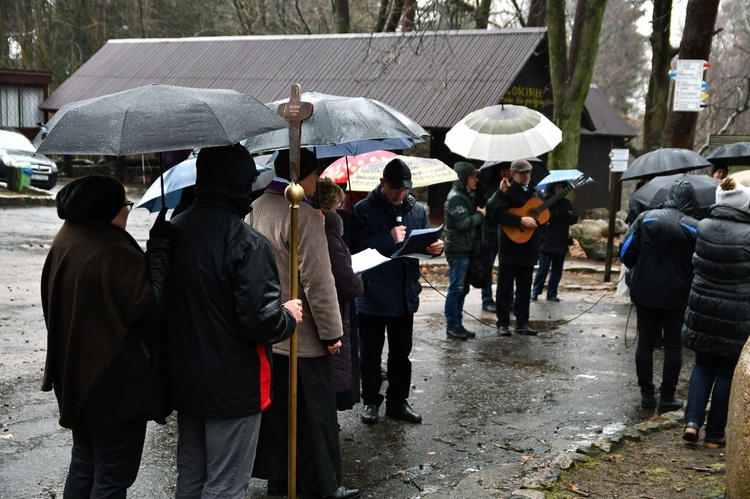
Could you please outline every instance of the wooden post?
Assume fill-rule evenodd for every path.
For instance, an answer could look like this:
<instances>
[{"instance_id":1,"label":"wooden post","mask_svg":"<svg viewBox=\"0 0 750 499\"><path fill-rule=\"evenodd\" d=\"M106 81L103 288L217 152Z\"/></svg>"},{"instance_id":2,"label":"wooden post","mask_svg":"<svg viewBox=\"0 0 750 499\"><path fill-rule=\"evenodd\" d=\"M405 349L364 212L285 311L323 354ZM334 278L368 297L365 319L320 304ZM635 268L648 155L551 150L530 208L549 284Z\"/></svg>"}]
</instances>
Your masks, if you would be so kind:
<instances>
[{"instance_id":1,"label":"wooden post","mask_svg":"<svg viewBox=\"0 0 750 499\"><path fill-rule=\"evenodd\" d=\"M620 180L622 173L620 172L613 172L611 178L611 179L614 184L613 188L609 213L609 230L607 244L606 258L603 282L611 282L611 278L612 262L614 254L613 248L614 240L614 234L616 214L620 207L621 199L621 184Z\"/></svg>"},{"instance_id":2,"label":"wooden post","mask_svg":"<svg viewBox=\"0 0 750 499\"><path fill-rule=\"evenodd\" d=\"M290 203L290 300L298 298L298 246L299 242L298 223L299 204L304 197L304 189L297 183L299 177L301 130L301 124L303 120L311 116L313 111L313 103L300 101L301 87L293 83L289 102L280 105L276 113L289 123L289 168L291 184L285 189L285 197ZM297 333L296 328L290 340L289 363L289 403L288 426L288 497L296 498L297 400Z\"/></svg>"}]
</instances>

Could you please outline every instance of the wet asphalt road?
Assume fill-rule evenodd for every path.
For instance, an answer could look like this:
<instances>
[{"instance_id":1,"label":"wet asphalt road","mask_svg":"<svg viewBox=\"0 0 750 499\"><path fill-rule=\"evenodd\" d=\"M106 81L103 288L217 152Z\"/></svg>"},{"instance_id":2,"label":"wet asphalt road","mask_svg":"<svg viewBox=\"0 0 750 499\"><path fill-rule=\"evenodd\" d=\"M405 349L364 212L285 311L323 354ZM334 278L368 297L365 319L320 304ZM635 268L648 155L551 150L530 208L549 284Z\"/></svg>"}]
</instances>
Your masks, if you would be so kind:
<instances>
[{"instance_id":1,"label":"wet asphalt road","mask_svg":"<svg viewBox=\"0 0 750 499\"><path fill-rule=\"evenodd\" d=\"M533 337L515 335L506 339L495 334L493 315L481 311L479 290L473 289L467 298L465 310L487 324L466 316L463 325L477 332L477 338L466 342L446 339L442 291L425 287L415 325L411 405L424 416L424 424L415 425L385 418L381 407L381 421L372 427L359 423L360 405L339 415L345 485L362 487L364 498L469 497L477 494L464 486L481 475L487 496L509 497L531 470L523 465L530 458L601 436L651 416L637 409L639 400L634 363L635 347L623 341L630 300L600 290L584 291L561 287L561 304L542 301L531 304L532 326L542 329L559 320L573 320ZM70 431L58 427L55 395L39 391L45 356L46 338L39 296L39 279L46 252L61 223L53 208L0 208L0 473L0 497L7 499L53 497L63 489L71 442ZM176 432L176 420L173 415L165 426L150 424L141 470L129 496L135 498L165 498L174 496ZM155 216L135 209L127 228L142 245ZM265 497L263 481L253 481L246 497ZM684 394L692 360L687 352L679 390ZM629 343L635 338L634 310L628 332ZM562 284L575 284L566 274ZM660 352L655 371L660 372ZM138 192L132 192L131 199L138 200Z\"/></svg>"}]
</instances>

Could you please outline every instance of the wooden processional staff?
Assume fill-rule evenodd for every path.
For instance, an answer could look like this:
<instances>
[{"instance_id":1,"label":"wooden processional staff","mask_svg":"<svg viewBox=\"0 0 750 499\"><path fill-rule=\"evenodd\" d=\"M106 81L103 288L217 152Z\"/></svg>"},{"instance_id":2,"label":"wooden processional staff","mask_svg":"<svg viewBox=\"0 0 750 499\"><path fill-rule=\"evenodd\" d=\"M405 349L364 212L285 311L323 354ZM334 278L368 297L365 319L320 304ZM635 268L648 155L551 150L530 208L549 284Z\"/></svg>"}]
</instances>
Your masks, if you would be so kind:
<instances>
[{"instance_id":1,"label":"wooden processional staff","mask_svg":"<svg viewBox=\"0 0 750 499\"><path fill-rule=\"evenodd\" d=\"M313 114L313 103L301 101L301 88L299 84L292 84L289 102L279 105L276 113L289 123L289 160L290 184L285 191L285 198L291 203L290 208L290 300L298 298L298 246L299 242L298 221L299 204L304 197L303 188L297 183L299 179L301 132L301 122ZM296 498L296 466L297 432L297 331L296 328L290 340L289 362L288 466L288 497Z\"/></svg>"}]
</instances>

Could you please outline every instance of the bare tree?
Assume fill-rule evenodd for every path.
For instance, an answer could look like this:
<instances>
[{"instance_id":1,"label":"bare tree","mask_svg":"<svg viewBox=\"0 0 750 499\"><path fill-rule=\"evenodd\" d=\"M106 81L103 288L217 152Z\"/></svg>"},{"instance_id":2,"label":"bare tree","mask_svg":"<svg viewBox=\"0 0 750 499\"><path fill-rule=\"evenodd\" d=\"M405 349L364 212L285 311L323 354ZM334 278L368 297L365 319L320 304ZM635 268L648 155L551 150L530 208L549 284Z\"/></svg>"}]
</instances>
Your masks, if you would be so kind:
<instances>
[{"instance_id":1,"label":"bare tree","mask_svg":"<svg viewBox=\"0 0 750 499\"><path fill-rule=\"evenodd\" d=\"M576 7L575 22L571 38L570 51L568 51L565 4L563 0L547 0L547 15L550 69L553 95L555 103L553 120L563 132L563 141L550 154L549 164L558 169L576 168L580 141L580 120L591 81L599 45L599 37L605 8L606 0L579 0Z\"/></svg>"},{"instance_id":2,"label":"bare tree","mask_svg":"<svg viewBox=\"0 0 750 499\"><path fill-rule=\"evenodd\" d=\"M709 60L715 23L719 5L719 0L689 0L687 7L685 26L678 56L682 59L696 59ZM698 117L698 113L692 112L681 112L669 111L665 128L664 147L676 147L689 149L693 148Z\"/></svg>"}]
</instances>

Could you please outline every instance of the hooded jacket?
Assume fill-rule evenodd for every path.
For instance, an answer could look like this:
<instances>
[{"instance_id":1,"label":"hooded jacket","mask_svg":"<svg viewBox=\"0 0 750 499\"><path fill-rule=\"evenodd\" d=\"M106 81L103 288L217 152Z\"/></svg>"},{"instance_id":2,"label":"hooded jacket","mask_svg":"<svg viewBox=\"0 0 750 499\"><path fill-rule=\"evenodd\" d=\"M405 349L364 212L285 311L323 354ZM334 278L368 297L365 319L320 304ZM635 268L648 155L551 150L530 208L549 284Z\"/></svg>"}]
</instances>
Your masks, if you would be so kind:
<instances>
[{"instance_id":1,"label":"hooded jacket","mask_svg":"<svg viewBox=\"0 0 750 499\"><path fill-rule=\"evenodd\" d=\"M468 188L468 180L472 172L476 170L475 166L467 162L457 162L454 168L459 178L453 182L452 188L448 195L444 205L445 223L444 232L445 230L444 249L446 257L470 257L473 243L476 233L476 228L482 223L484 216L476 210L476 193Z\"/></svg>"},{"instance_id":2,"label":"hooded jacket","mask_svg":"<svg viewBox=\"0 0 750 499\"><path fill-rule=\"evenodd\" d=\"M701 221L698 226L698 234L693 261L695 271L682 330L683 345L693 350L737 361L744 345L750 335L750 232L750 212L730 206L718 204L712 207L710 217Z\"/></svg>"},{"instance_id":3,"label":"hooded jacket","mask_svg":"<svg viewBox=\"0 0 750 499\"><path fill-rule=\"evenodd\" d=\"M419 259L400 256L363 273L364 295L356 298L356 306L359 313L378 316L401 317L413 314L418 310L421 287L419 280ZM367 197L356 204L354 210L356 216L365 223L354 251L358 252L370 248L374 248L383 255L392 255L399 247L393 240L390 231L396 224L397 209L389 204L382 192L382 187L378 185ZM429 228L425 210L410 193L405 198L397 210L403 216L402 223L407 229L407 238L412 230Z\"/></svg>"},{"instance_id":4,"label":"hooded jacket","mask_svg":"<svg viewBox=\"0 0 750 499\"><path fill-rule=\"evenodd\" d=\"M174 409L207 418L238 418L256 414L271 403L272 343L285 339L293 333L296 323L292 314L282 307L282 293L272 247L264 236L246 224L242 218L248 211L254 171L248 162L249 154L233 150L204 156L205 163L198 157L198 174L193 205L171 221L174 232L168 313L167 362L166 376L171 404Z\"/></svg>"},{"instance_id":5,"label":"hooded jacket","mask_svg":"<svg viewBox=\"0 0 750 499\"><path fill-rule=\"evenodd\" d=\"M679 310L686 307L693 274L692 256L695 248L698 221L693 216L698 213L698 205L693 185L683 181L677 181L671 188L666 202L659 208L641 213L636 219L620 242L619 253L621 261L632 270L631 285L631 299L636 304L660 309Z\"/></svg>"}]
</instances>

